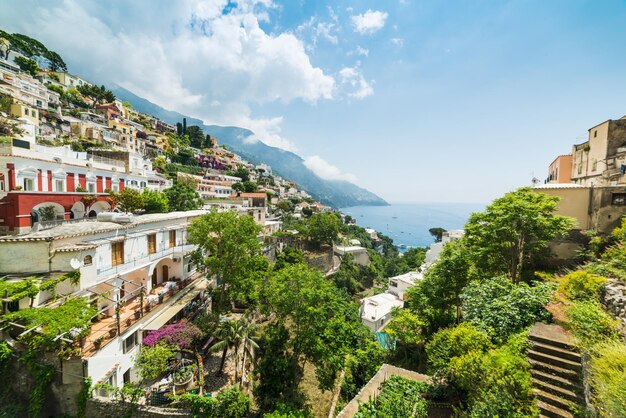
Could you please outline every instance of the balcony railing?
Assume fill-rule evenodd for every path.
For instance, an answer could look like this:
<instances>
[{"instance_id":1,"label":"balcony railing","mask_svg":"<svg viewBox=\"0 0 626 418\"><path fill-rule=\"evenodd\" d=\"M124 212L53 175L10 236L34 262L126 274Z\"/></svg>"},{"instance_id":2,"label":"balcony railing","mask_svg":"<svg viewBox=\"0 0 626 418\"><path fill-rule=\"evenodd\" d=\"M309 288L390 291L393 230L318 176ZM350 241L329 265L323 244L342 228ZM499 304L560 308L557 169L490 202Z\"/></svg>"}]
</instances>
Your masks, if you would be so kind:
<instances>
[{"instance_id":1,"label":"balcony railing","mask_svg":"<svg viewBox=\"0 0 626 418\"><path fill-rule=\"evenodd\" d=\"M119 274L124 274L146 264L165 257L170 256L174 257L175 255L184 253L195 249L195 245L178 245L178 246L161 250L154 253L134 258L130 260L125 260L124 264L119 264L115 266L97 268L97 274L99 278Z\"/></svg>"}]
</instances>

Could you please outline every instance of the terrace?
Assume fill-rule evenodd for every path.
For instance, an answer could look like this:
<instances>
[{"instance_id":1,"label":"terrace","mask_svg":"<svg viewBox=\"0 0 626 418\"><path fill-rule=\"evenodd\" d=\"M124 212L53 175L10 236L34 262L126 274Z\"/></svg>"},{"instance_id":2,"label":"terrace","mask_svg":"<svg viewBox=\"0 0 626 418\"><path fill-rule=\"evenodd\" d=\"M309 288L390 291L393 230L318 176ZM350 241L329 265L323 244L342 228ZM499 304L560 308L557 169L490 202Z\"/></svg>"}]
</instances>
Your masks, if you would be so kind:
<instances>
[{"instance_id":1,"label":"terrace","mask_svg":"<svg viewBox=\"0 0 626 418\"><path fill-rule=\"evenodd\" d=\"M140 329L145 330L159 329L186 307L202 291L208 287L208 282L201 273L197 272L185 280L176 280L165 282L155 288L147 295L143 286L128 294L118 302L108 298L108 292L93 293L98 298L104 298L112 302L99 310L98 316L94 317L90 333L81 343L83 357L90 357L117 337L141 321L145 325ZM110 290L116 290L115 286L110 285Z\"/></svg>"}]
</instances>

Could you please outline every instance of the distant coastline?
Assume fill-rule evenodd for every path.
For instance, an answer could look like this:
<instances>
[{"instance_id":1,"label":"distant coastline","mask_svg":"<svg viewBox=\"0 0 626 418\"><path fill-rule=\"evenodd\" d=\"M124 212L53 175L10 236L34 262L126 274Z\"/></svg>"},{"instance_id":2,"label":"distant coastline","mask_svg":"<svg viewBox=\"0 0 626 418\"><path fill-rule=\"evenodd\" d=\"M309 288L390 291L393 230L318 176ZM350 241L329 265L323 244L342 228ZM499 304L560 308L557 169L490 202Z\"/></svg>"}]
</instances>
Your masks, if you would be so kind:
<instances>
[{"instance_id":1,"label":"distant coastline","mask_svg":"<svg viewBox=\"0 0 626 418\"><path fill-rule=\"evenodd\" d=\"M486 203L391 203L387 205L378 205L356 206L342 208L341 212L354 218L359 226L373 228L393 239L395 245L402 250L418 246L422 247L431 245L433 239L428 230L433 227L441 227L448 230L463 228L471 213L485 209Z\"/></svg>"}]
</instances>

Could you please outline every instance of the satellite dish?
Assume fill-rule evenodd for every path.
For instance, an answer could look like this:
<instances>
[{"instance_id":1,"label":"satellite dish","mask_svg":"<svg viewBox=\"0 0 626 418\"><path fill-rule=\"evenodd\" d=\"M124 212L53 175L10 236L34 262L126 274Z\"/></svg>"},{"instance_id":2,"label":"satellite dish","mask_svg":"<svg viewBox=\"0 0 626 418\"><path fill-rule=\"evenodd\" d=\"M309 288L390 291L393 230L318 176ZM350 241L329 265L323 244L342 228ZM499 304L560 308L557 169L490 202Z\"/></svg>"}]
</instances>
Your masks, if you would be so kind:
<instances>
[{"instance_id":1,"label":"satellite dish","mask_svg":"<svg viewBox=\"0 0 626 418\"><path fill-rule=\"evenodd\" d=\"M80 260L76 258L72 258L70 261L70 266L75 270L81 267L81 263L82 264Z\"/></svg>"}]
</instances>

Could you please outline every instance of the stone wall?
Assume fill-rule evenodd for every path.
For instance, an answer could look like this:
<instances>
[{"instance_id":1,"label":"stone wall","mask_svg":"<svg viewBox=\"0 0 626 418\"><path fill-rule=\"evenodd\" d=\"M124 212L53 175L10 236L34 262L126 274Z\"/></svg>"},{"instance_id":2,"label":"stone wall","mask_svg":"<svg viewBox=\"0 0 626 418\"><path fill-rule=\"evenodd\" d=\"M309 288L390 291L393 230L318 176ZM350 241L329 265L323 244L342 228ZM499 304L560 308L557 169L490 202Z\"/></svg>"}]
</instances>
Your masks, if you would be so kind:
<instances>
[{"instance_id":1,"label":"stone wall","mask_svg":"<svg viewBox=\"0 0 626 418\"><path fill-rule=\"evenodd\" d=\"M129 412L130 405L122 402L116 401L101 397L95 397L88 400L87 407L86 418L117 417L123 417ZM139 406L138 410L132 415L135 418L156 418L179 417L192 417L191 412L184 410L169 408L165 408L149 406Z\"/></svg>"},{"instance_id":2,"label":"stone wall","mask_svg":"<svg viewBox=\"0 0 626 418\"><path fill-rule=\"evenodd\" d=\"M616 279L609 279L605 287L603 294L603 301L608 311L614 315L622 324L622 329L626 329L626 282Z\"/></svg>"},{"instance_id":3,"label":"stone wall","mask_svg":"<svg viewBox=\"0 0 626 418\"><path fill-rule=\"evenodd\" d=\"M325 273L333 268L333 253L332 248L324 248L318 252L313 252L307 251L305 254L305 258L307 263L310 268L318 270Z\"/></svg>"}]
</instances>

